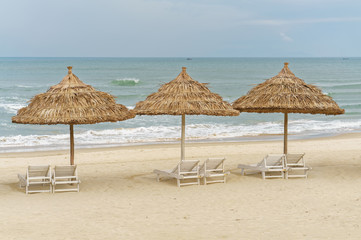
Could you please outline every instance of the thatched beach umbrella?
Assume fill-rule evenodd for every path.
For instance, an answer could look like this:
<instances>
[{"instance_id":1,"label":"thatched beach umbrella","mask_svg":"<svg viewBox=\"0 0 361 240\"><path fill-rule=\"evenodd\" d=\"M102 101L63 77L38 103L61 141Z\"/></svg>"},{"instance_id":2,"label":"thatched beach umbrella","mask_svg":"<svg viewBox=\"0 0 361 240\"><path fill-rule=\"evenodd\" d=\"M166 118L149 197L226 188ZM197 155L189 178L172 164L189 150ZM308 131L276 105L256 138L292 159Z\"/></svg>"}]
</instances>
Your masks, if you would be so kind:
<instances>
[{"instance_id":1,"label":"thatched beach umbrella","mask_svg":"<svg viewBox=\"0 0 361 240\"><path fill-rule=\"evenodd\" d=\"M284 113L284 153L287 154L288 118L288 113L302 113L319 114L334 115L343 114L344 112L330 96L323 94L321 90L315 86L306 83L301 79L296 77L288 68L288 63L284 63L284 68L279 73L279 74L252 88L247 94L234 101L233 108L243 112L272 113Z\"/></svg>"},{"instance_id":2,"label":"thatched beach umbrella","mask_svg":"<svg viewBox=\"0 0 361 240\"><path fill-rule=\"evenodd\" d=\"M134 111L127 109L124 105L116 104L113 96L105 92L97 91L91 86L83 83L76 75L72 73L72 67L68 67L68 73L59 84L50 87L48 91L37 95L32 98L28 106L20 109L16 116L12 117L12 123L49 125L60 124L66 124L70 125L70 164L74 165L74 144L73 125L82 124L93 124L103 122L114 122L121 121L135 117Z\"/></svg>"},{"instance_id":3,"label":"thatched beach umbrella","mask_svg":"<svg viewBox=\"0 0 361 240\"><path fill-rule=\"evenodd\" d=\"M230 104L224 101L220 95L213 93L207 88L205 84L200 83L192 79L187 73L184 66L181 73L172 81L161 86L157 92L150 95L143 101L137 103L135 109L137 115L182 115L181 150L181 160L184 160L185 155L184 151L185 139L185 115L203 115L226 116L235 116L239 115L239 112L233 109Z\"/></svg>"}]
</instances>

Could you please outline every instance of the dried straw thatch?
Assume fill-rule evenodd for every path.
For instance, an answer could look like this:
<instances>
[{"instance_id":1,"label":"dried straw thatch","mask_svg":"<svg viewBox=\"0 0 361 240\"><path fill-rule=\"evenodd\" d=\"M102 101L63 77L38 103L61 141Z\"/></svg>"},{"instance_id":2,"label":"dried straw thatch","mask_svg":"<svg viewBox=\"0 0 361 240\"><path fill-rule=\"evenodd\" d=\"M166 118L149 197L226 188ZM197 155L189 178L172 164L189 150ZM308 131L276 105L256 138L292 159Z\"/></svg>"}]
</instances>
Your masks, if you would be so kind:
<instances>
[{"instance_id":1,"label":"dried straw thatch","mask_svg":"<svg viewBox=\"0 0 361 240\"><path fill-rule=\"evenodd\" d=\"M72 67L68 67L68 73L59 84L52 86L47 92L39 94L32 98L28 106L20 109L16 116L12 117L12 122L16 123L31 124L91 124L103 122L114 122L129 119L135 117L135 113L127 109L124 105L116 104L113 96L107 93L95 90L92 86L84 84L76 75L72 73Z\"/></svg>"},{"instance_id":2,"label":"dried straw thatch","mask_svg":"<svg viewBox=\"0 0 361 240\"><path fill-rule=\"evenodd\" d=\"M299 113L322 114L332 115L343 114L344 112L330 96L323 94L321 90L315 86L306 83L301 79L296 77L288 68L288 63L284 63L284 68L279 73L279 74L252 88L247 94L234 101L233 108L243 112L274 113L272 112L291 113Z\"/></svg>"},{"instance_id":3,"label":"dried straw thatch","mask_svg":"<svg viewBox=\"0 0 361 240\"><path fill-rule=\"evenodd\" d=\"M302 113L319 114L334 115L343 114L345 111L339 107L335 101L329 96L323 94L321 90L315 86L306 83L301 79L296 77L288 68L288 63L284 63L284 67L279 73L279 74L252 88L247 94L234 101L233 108L243 112L272 113L281 112L279 113L284 113L284 153L287 154L288 117L288 113Z\"/></svg>"},{"instance_id":4,"label":"dried straw thatch","mask_svg":"<svg viewBox=\"0 0 361 240\"><path fill-rule=\"evenodd\" d=\"M72 73L72 67L68 67L68 73L59 84L52 86L47 92L37 95L31 99L28 106L20 109L16 116L12 117L12 123L29 124L70 124L70 164L74 165L74 142L73 125L80 124L91 124L103 122L112 122L121 121L135 117L135 111L127 109L124 105L116 104L113 96L107 93L95 90L92 86L84 84L76 75Z\"/></svg>"},{"instance_id":5,"label":"dried straw thatch","mask_svg":"<svg viewBox=\"0 0 361 240\"><path fill-rule=\"evenodd\" d=\"M230 104L224 101L220 95L213 93L207 88L205 84L200 83L192 79L187 73L184 66L181 73L172 81L161 86L157 92L150 95L143 101L137 103L135 109L137 115L182 115L181 149L181 160L184 160L185 154L184 145L185 147L185 115L203 115L226 116L235 116L240 115L238 111L234 110Z\"/></svg>"},{"instance_id":6,"label":"dried straw thatch","mask_svg":"<svg viewBox=\"0 0 361 240\"><path fill-rule=\"evenodd\" d=\"M200 83L192 79L187 73L184 66L181 73L172 81L161 86L157 92L150 95L143 101L137 103L135 109L137 115L203 115L226 116L235 116L239 115L239 112L234 110L229 103L225 102L220 95L213 93L207 88L205 84Z\"/></svg>"}]
</instances>

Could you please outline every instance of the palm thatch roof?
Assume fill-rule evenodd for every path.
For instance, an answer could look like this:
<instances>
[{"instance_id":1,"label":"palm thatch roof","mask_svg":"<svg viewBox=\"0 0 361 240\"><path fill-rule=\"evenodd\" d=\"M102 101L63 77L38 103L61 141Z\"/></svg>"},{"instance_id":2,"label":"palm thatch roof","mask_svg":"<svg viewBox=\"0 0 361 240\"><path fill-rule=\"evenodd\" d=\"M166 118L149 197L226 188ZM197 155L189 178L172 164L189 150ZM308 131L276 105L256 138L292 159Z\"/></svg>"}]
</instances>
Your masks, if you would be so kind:
<instances>
[{"instance_id":1,"label":"palm thatch roof","mask_svg":"<svg viewBox=\"0 0 361 240\"><path fill-rule=\"evenodd\" d=\"M116 104L113 96L107 93L95 90L93 87L82 82L76 75L72 73L72 67L68 67L68 73L59 84L52 86L47 92L36 95L30 101L28 106L20 109L16 116L12 117L12 122L16 123L29 124L91 124L103 122L114 122L134 118L135 114L133 110L128 110L124 105Z\"/></svg>"},{"instance_id":2,"label":"palm thatch roof","mask_svg":"<svg viewBox=\"0 0 361 240\"><path fill-rule=\"evenodd\" d=\"M187 73L184 66L181 73L172 81L161 86L157 92L150 95L143 101L137 103L135 108L136 114L141 115L204 115L227 116L235 116L239 115L239 112L234 110L229 103L225 102L220 95L211 92L206 86L206 84L200 83L192 79Z\"/></svg>"},{"instance_id":3,"label":"palm thatch roof","mask_svg":"<svg viewBox=\"0 0 361 240\"><path fill-rule=\"evenodd\" d=\"M270 113L274 112L289 113L302 113L319 114L334 115L343 114L344 112L331 97L324 94L322 92L319 88L313 85L307 84L301 79L295 76L288 67L288 63L284 63L284 68L279 73L279 74L252 88L247 94L234 101L233 108L243 112L247 112Z\"/></svg>"}]
</instances>

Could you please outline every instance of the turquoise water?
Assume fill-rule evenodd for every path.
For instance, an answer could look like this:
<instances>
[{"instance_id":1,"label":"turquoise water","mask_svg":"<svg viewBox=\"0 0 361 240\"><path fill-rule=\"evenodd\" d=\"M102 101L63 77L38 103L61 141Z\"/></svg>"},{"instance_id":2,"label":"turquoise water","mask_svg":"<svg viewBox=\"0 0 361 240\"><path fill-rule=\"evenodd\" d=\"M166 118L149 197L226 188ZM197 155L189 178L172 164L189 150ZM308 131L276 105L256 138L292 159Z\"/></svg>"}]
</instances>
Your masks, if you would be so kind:
<instances>
[{"instance_id":1,"label":"turquoise water","mask_svg":"<svg viewBox=\"0 0 361 240\"><path fill-rule=\"evenodd\" d=\"M161 85L174 79L181 71L181 67L185 67L192 78L203 83L207 83L210 90L221 95L227 101L232 102L249 91L254 85L274 76L283 68L283 62L289 62L291 71L300 78L319 87L336 101L340 107L346 109L346 114L337 116L302 114L289 114L289 131L292 137L297 138L360 131L361 127L361 58L194 58L190 60L183 58L0 58L0 151L22 151L34 149L59 149L68 147L68 125L24 125L11 123L11 117L35 95L47 91L49 87L60 82L67 73L66 66L73 66L73 72L84 82L93 86L98 90L110 93L115 96L117 102L133 108L138 101L142 101L150 94L158 90ZM116 123L104 123L89 125L76 125L75 130L75 142L77 147L87 147L95 145L106 146L163 142L175 142L180 136L180 116L138 116L134 119ZM273 114L243 113L235 117L187 116L186 136L188 140L202 141L207 140L220 141L250 139L245 137L267 134L283 134L283 114Z\"/></svg>"}]
</instances>

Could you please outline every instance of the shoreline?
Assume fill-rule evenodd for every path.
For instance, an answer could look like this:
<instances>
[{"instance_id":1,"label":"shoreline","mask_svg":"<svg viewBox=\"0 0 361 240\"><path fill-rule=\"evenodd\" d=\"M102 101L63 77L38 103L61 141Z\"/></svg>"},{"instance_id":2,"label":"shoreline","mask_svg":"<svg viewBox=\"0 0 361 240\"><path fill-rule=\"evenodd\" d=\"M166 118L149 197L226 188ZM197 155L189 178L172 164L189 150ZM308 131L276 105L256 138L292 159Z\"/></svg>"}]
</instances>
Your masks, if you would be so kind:
<instances>
[{"instance_id":1,"label":"shoreline","mask_svg":"<svg viewBox=\"0 0 361 240\"><path fill-rule=\"evenodd\" d=\"M92 148L108 148L122 146L139 146L165 144L177 144L180 140L180 131L179 126L162 127L158 126L154 129L150 128L145 130L137 127L133 128L110 128L91 130L81 129L75 132L75 149ZM224 142L272 141L283 139L283 125L279 122L263 122L260 129L255 125L246 125L244 130L243 125L224 125L220 124L212 125L207 124L203 125L188 125L186 131L186 142L191 143ZM0 153L23 152L61 150L66 150L69 146L69 136L68 131L64 129L64 131L58 132L48 132L52 134L18 135L4 136L0 137ZM332 136L347 133L361 132L361 120L354 120L340 121L342 120L322 121L320 127L318 121L307 123L308 120L301 119L299 123L295 122L294 131L290 131L288 135L288 140L309 139ZM215 130L211 128L215 126Z\"/></svg>"},{"instance_id":2,"label":"shoreline","mask_svg":"<svg viewBox=\"0 0 361 240\"><path fill-rule=\"evenodd\" d=\"M77 148L75 145L75 155L78 153L105 152L124 150L164 148L175 148L180 147L180 143L171 142L167 143L163 142L161 143L149 143L143 144L125 145L113 146L105 147L107 146L95 147L83 147ZM270 142L280 144L280 152L282 152L283 146L283 140L267 139L260 139L265 136L255 136L253 140L235 141L198 141L186 141L186 147L194 147L201 146L205 147L214 146L230 146L251 144L253 145L262 144L266 144ZM52 156L59 155L65 155L69 153L70 149L68 148L66 149L44 150L33 151L35 150L12 152L0 152L0 159L5 157L7 158L11 157L15 158L20 157ZM346 133L321 136L307 138L287 139L289 144L293 142L324 141L344 139L359 138L361 139L361 132L353 132L351 133ZM283 135L276 135L278 136L283 138Z\"/></svg>"}]
</instances>

